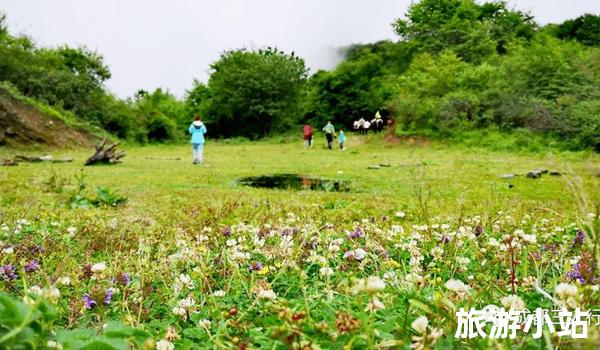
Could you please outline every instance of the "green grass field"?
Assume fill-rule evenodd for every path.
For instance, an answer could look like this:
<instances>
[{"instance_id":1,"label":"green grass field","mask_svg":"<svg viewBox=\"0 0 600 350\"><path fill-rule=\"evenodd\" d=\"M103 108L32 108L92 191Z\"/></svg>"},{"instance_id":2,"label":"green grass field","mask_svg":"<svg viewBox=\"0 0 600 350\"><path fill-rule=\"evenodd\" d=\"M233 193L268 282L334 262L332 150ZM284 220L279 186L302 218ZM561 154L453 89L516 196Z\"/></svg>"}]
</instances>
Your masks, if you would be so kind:
<instances>
[{"instance_id":1,"label":"green grass field","mask_svg":"<svg viewBox=\"0 0 600 350\"><path fill-rule=\"evenodd\" d=\"M73 156L74 163L29 163L0 168L0 239L1 291L27 304L32 315L46 315L45 302L57 311L55 321L43 321L46 332L31 342L52 339L67 349L99 348L125 349L129 347L166 349L235 348L419 348L541 348L589 348L600 339L600 329L591 327L586 341L561 338L546 332L541 340L521 335L515 340L457 340L455 311L460 307L508 306L513 295L529 309L562 306L590 309L599 308L598 277L591 267L597 250L600 156L589 153L519 154L460 148L435 143L425 145L387 144L375 135L367 138L350 135L346 151L324 149L324 140L317 139L313 150L287 139L255 142L207 142L204 167L191 164L191 147L187 145L124 146L127 155L121 165L82 167L91 150L52 150L53 157ZM350 192L301 191L251 188L237 184L239 177L291 173L343 180L351 185ZM97 187L108 188L108 203L122 195L128 203L116 206L92 205ZM539 168L562 172L562 176L543 175L541 179L528 179L523 174ZM10 337L0 338L0 347L18 344L26 329L19 329ZM19 153L37 154L41 151L1 150L0 159ZM513 180L500 179L504 173L520 174ZM534 288L536 284L554 297L549 298ZM423 316L428 320L424 327L415 320ZM368 167L376 164L390 164L377 170ZM583 242L572 243L583 234ZM28 323L16 318L14 324Z\"/></svg>"},{"instance_id":2,"label":"green grass field","mask_svg":"<svg viewBox=\"0 0 600 350\"><path fill-rule=\"evenodd\" d=\"M529 154L516 155L507 153L453 148L443 145L415 146L383 144L376 138L369 139L350 137L350 142L345 152L325 149L324 142L317 142L313 149L305 149L298 143L245 142L238 144L211 142L205 148L205 166L194 166L191 162L191 151L188 146L155 146L126 148L127 155L123 163L115 166L81 167L90 151L85 150L53 152L54 157L73 156L76 161L65 164L22 164L17 167L1 168L0 183L4 190L3 204L19 208L35 203L52 206L57 204L52 195L44 194L45 184L53 175L65 181L66 187L78 185L75 177L84 174L87 185L108 187L130 198L130 208L139 213L158 214L165 209L176 210L202 205L213 206L230 202L254 203L266 200L278 205L305 207L317 206L331 209L331 213L346 217L351 213L360 217L373 214L389 214L398 210L407 210L421 216L424 203L428 206L431 215L455 214L459 209L473 215L492 214L499 210L554 210L568 216L577 213L575 194L569 190L568 182L575 176L580 178L591 201L598 201L598 178L594 176L600 169L600 156L587 153ZM275 174L294 173L349 181L352 190L348 193L256 189L238 185L236 181L239 177ZM544 176L540 179L528 179L524 175L529 171L539 168L558 171L566 176ZM511 173L522 175L510 180L501 179L500 174ZM390 164L380 169L368 169L369 165ZM239 220L235 212L230 219Z\"/></svg>"}]
</instances>

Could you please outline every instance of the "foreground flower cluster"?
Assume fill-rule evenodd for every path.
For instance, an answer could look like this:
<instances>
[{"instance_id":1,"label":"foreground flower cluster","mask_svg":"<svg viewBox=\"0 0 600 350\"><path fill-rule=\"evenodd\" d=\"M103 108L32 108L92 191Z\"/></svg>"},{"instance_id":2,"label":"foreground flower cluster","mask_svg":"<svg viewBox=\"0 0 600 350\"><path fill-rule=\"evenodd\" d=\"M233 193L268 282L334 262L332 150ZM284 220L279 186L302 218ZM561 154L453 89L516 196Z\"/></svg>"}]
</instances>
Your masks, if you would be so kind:
<instances>
[{"instance_id":1,"label":"foreground flower cluster","mask_svg":"<svg viewBox=\"0 0 600 350\"><path fill-rule=\"evenodd\" d=\"M600 299L598 275L590 227L585 224L565 223L552 218L524 216L517 218L500 213L494 218L432 218L426 223L410 222L410 216L402 212L392 217L371 218L351 223L318 222L292 214L263 223L160 229L150 219L120 224L111 220L100 227L91 227L84 221L71 224L20 221L0 225L0 290L32 305L38 296L55 306L59 316L59 326L67 328L78 326L101 328L107 322L116 319L155 333L152 346L158 349L172 349L177 346L238 348L283 346L293 348L391 348L407 346L416 349L445 347L502 345L502 341L490 339L454 339L458 308L482 308L491 303L510 311L539 308L598 309ZM575 347L600 341L600 329L591 326L586 340L560 340ZM511 342L514 347L534 347L537 343L529 337L523 336Z\"/></svg>"}]
</instances>

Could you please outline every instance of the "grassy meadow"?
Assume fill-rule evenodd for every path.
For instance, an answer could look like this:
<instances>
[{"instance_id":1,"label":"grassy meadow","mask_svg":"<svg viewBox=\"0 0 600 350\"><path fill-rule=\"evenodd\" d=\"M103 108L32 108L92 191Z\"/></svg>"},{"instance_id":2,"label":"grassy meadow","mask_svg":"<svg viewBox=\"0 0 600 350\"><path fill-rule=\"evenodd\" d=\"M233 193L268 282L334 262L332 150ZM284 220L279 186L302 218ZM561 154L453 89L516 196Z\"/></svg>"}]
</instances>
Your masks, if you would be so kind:
<instances>
[{"instance_id":1,"label":"grassy meadow","mask_svg":"<svg viewBox=\"0 0 600 350\"><path fill-rule=\"evenodd\" d=\"M439 143L418 144L386 143L378 136L359 137L348 134L347 150L326 150L323 139L316 137L314 149L305 149L299 141L284 138L265 141L209 141L205 148L205 165L192 165L189 145L124 146L127 155L121 165L82 167L90 149L51 151L54 158L73 156L74 163L29 163L0 168L0 266L0 290L12 296L32 317L14 320L22 328L0 339L0 348L26 342L76 349L83 348L283 348L306 349L331 348L543 348L591 348L600 340L600 329L591 326L587 339L576 340L545 332L541 340L520 334L515 340L485 339L462 340L455 337L457 309L495 304L509 309L565 307L599 308L598 278L592 268L597 251L600 156L589 153L512 153L454 147ZM350 192L303 191L253 188L237 184L239 177L283 173L302 174L344 181L350 185ZM535 168L559 172L561 176L544 175L539 179L528 179L524 175ZM7 158L17 153L38 154L43 151L4 150L0 154ZM500 179L504 173L520 174L513 179Z\"/></svg>"}]
</instances>

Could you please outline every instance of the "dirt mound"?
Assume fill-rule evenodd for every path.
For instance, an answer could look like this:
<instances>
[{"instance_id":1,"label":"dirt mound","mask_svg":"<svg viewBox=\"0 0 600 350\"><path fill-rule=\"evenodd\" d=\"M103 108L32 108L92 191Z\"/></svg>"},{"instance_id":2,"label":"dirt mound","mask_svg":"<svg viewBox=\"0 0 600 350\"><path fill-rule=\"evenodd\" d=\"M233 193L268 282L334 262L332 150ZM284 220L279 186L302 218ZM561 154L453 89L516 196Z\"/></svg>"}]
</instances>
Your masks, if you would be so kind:
<instances>
[{"instance_id":1,"label":"dirt mound","mask_svg":"<svg viewBox=\"0 0 600 350\"><path fill-rule=\"evenodd\" d=\"M423 136L413 135L399 136L395 135L395 128L393 124L388 128L384 138L384 142L392 144L401 144L423 146L428 146L432 143L429 139Z\"/></svg>"},{"instance_id":2,"label":"dirt mound","mask_svg":"<svg viewBox=\"0 0 600 350\"><path fill-rule=\"evenodd\" d=\"M68 125L62 120L49 114L43 113L38 109L23 102L16 98L9 92L0 87L0 146L16 147L41 145L55 147L90 146L98 139L87 131L83 131Z\"/></svg>"}]
</instances>

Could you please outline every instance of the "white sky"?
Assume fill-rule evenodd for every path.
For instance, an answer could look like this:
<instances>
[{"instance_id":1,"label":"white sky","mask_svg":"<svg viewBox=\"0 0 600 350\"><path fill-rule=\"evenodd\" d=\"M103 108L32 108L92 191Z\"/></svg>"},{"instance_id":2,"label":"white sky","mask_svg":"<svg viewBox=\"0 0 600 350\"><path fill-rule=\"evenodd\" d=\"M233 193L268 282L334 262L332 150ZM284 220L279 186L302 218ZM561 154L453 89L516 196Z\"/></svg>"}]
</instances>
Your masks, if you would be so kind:
<instances>
[{"instance_id":1,"label":"white sky","mask_svg":"<svg viewBox=\"0 0 600 350\"><path fill-rule=\"evenodd\" d=\"M151 90L163 86L180 97L192 84L193 78L207 81L210 63L215 61L224 50L244 47L253 48L275 46L288 52L292 50L305 59L312 71L331 68L337 63L336 49L350 44L373 42L384 39L394 39L391 23L406 12L411 0L0 0L0 11L7 13L9 28L12 33L24 33L34 38L39 45L56 46L61 44L84 45L101 53L109 66L113 76L106 85L120 97L131 96L139 89ZM559 22L586 13L600 14L600 0L508 0L512 6L532 13L539 23Z\"/></svg>"}]
</instances>

